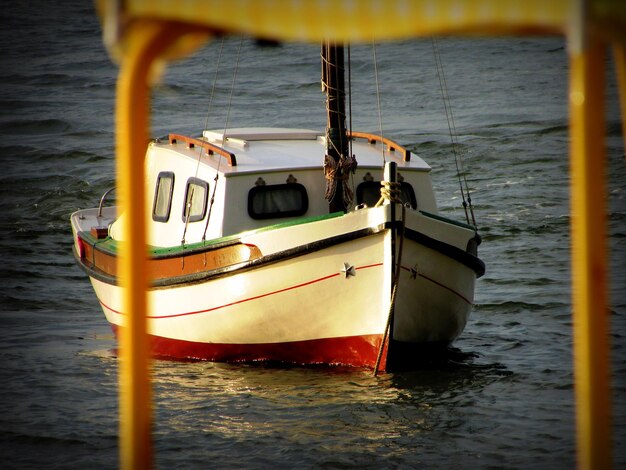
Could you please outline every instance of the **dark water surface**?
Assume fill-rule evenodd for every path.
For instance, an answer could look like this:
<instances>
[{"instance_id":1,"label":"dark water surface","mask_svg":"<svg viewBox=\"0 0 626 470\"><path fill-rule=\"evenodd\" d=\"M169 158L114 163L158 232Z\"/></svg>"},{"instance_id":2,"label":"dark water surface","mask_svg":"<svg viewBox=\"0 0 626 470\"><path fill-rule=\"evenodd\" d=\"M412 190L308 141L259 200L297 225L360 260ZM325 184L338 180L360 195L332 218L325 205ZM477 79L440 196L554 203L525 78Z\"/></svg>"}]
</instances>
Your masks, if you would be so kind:
<instances>
[{"instance_id":1,"label":"dark water surface","mask_svg":"<svg viewBox=\"0 0 626 470\"><path fill-rule=\"evenodd\" d=\"M477 284L476 306L467 329L446 358L427 358L417 371L373 377L367 370L162 362L154 363L156 459L159 468L363 467L368 468L572 468L575 464L575 443L569 257L567 51L561 38L444 39L439 44L482 239L481 254L488 272ZM113 115L116 68L107 57L91 2L5 2L1 13L0 46L0 214L0 466L6 468L116 468L117 464L117 363L114 340L87 279L72 261L69 215L78 208L95 206L101 194L114 184ZM461 221L463 216L430 40L379 45L376 49L385 135L407 145L430 163L442 212ZM325 122L318 47L301 45L261 48L244 39L230 121L233 126L268 125L322 128ZM626 265L626 172L612 65L607 114L612 299L613 411L616 468L626 468L626 449L618 442L626 433ZM215 41L195 56L170 68L154 93L153 136L170 132L199 133L205 122L221 42ZM352 48L354 129L378 131L371 46ZM225 125L232 72L240 40L226 40L208 128Z\"/></svg>"}]
</instances>

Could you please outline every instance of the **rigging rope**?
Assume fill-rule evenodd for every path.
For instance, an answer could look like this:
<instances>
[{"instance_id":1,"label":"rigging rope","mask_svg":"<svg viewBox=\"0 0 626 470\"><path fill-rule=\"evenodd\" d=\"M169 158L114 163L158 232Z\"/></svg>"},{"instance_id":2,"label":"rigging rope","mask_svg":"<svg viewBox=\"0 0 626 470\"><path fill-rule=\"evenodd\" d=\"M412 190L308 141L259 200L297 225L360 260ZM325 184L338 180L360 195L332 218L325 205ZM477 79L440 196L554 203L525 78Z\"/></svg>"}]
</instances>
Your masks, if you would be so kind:
<instances>
[{"instance_id":1,"label":"rigging rope","mask_svg":"<svg viewBox=\"0 0 626 470\"><path fill-rule=\"evenodd\" d=\"M240 58L244 37L243 39L243 35L240 40L233 72L233 76L231 86L229 101L227 110L227 114L224 127L223 138L223 146L226 140L226 132L228 128L231 109L232 109L232 103L237 75ZM219 163L222 161L219 158L218 163L218 170L219 168Z\"/></svg>"},{"instance_id":2,"label":"rigging rope","mask_svg":"<svg viewBox=\"0 0 626 470\"><path fill-rule=\"evenodd\" d=\"M219 68L221 60L224 42L224 39L222 38L214 80L211 92L203 130L207 128L212 106ZM186 202L185 200L186 213L185 222L181 243L184 247L186 239L186 234L188 227L191 208L191 203L193 200L195 189L193 186ZM200 162L203 150L202 146L197 147L198 155L194 177L197 178L199 172Z\"/></svg>"},{"instance_id":3,"label":"rigging rope","mask_svg":"<svg viewBox=\"0 0 626 470\"><path fill-rule=\"evenodd\" d=\"M455 124L454 117L450 101L445 75L438 48L437 41L434 37L431 40L437 73L440 85L440 89L444 106L449 131L451 139L457 174L467 223L469 224L471 214L471 222L476 226L471 197L465 173L462 155L457 151L458 143L458 135Z\"/></svg>"},{"instance_id":4,"label":"rigging rope","mask_svg":"<svg viewBox=\"0 0 626 470\"><path fill-rule=\"evenodd\" d=\"M352 91L351 68L351 47L349 43L347 45L347 54L348 64L347 68L348 72L348 102L349 130L351 136L353 128L352 119ZM353 151L353 140L350 136L348 139L348 151L350 156L356 160ZM352 194L354 194L355 189L354 184L354 171L351 171L350 175L351 187Z\"/></svg>"},{"instance_id":5,"label":"rigging rope","mask_svg":"<svg viewBox=\"0 0 626 470\"><path fill-rule=\"evenodd\" d=\"M374 41L372 43L373 55L375 78L377 105L379 124L380 138L384 140L383 127L382 115L380 97L380 91L378 70L376 50L376 45ZM385 146L381 144L381 148L383 163L384 164L386 163L385 150Z\"/></svg>"},{"instance_id":6,"label":"rigging rope","mask_svg":"<svg viewBox=\"0 0 626 470\"><path fill-rule=\"evenodd\" d=\"M224 129L222 136L222 146L225 143L231 109L239 62L243 41L243 37L241 37L237 53L236 60L233 70L233 76L231 86L230 95ZM219 179L219 171L222 159L218 158L215 178L208 211L207 219L203 233L202 240L203 244L206 240L206 235L214 203L218 179ZM224 39L222 39L211 93L204 128L207 128L213 101L223 51ZM184 245L186 234L188 227L192 201L195 189L192 186L188 201L186 201L187 213L181 244ZM200 146L196 169L196 178L198 173L201 155L203 148Z\"/></svg>"},{"instance_id":7,"label":"rigging rope","mask_svg":"<svg viewBox=\"0 0 626 470\"><path fill-rule=\"evenodd\" d=\"M181 244L183 247L185 244L185 239L188 226L190 218L190 215L195 188L194 186L191 186L191 190L185 202L185 207L186 213L185 218L185 222ZM183 267L184 265L184 255L182 259L183 261Z\"/></svg>"},{"instance_id":8,"label":"rigging rope","mask_svg":"<svg viewBox=\"0 0 626 470\"><path fill-rule=\"evenodd\" d=\"M208 124L211 113L215 92L223 53L224 43L224 36L221 39L219 52L216 67L213 83L211 90L207 112L204 126L202 130L204 131L208 128Z\"/></svg>"},{"instance_id":9,"label":"rigging rope","mask_svg":"<svg viewBox=\"0 0 626 470\"><path fill-rule=\"evenodd\" d=\"M243 38L241 36L237 52L236 59L233 69L233 74L229 100L222 138L222 145L224 145L226 141L226 132L228 128L233 96L243 42ZM222 158L218 158L216 172L214 180L213 189L211 195L207 217L202 237L202 243L204 244L206 240L206 235L210 221L214 205L217 186ZM212 88L209 110L210 110L216 85L223 51L224 39L222 39L218 60L216 71ZM205 123L205 128L208 126L208 115L207 113L207 119ZM205 254L205 266L206 264L206 252Z\"/></svg>"},{"instance_id":10,"label":"rigging rope","mask_svg":"<svg viewBox=\"0 0 626 470\"><path fill-rule=\"evenodd\" d=\"M241 37L237 53L236 60L234 67L229 100L223 134L222 135L222 145L224 145L226 141L226 133L228 126L231 108L232 108L232 101L240 58L243 41L243 37ZM206 235L210 221L214 204L216 191L219 178L219 172L222 158L218 158L218 160L212 193L211 194L207 219L203 233L202 240L203 245L206 240ZM218 70L221 60L222 51L220 48L220 61L218 61ZM206 251L205 253L204 262L206 266ZM217 79L217 69L216 73L215 82ZM213 90L215 87L215 83L214 81ZM223 38L222 40L222 46L223 44Z\"/></svg>"},{"instance_id":11,"label":"rigging rope","mask_svg":"<svg viewBox=\"0 0 626 470\"><path fill-rule=\"evenodd\" d=\"M218 78L218 73L220 68L224 44L224 37L222 37L220 47L213 84L212 86L209 104L206 117L203 131L207 129L215 91ZM218 161L218 168L215 175L213 188L210 200L207 218L202 238L203 245L204 244L212 211L214 204L217 185L219 177L219 165L221 161L221 157ZM205 266L206 264L206 252L205 254Z\"/></svg>"}]
</instances>

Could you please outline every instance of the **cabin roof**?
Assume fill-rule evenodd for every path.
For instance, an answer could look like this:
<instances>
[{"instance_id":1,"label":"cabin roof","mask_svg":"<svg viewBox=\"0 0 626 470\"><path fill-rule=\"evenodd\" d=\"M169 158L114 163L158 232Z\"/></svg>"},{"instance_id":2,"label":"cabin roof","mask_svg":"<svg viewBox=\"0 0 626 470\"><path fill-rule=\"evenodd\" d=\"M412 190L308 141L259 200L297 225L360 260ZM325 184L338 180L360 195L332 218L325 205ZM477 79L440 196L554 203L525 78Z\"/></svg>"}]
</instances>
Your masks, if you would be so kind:
<instances>
[{"instance_id":1,"label":"cabin roof","mask_svg":"<svg viewBox=\"0 0 626 470\"><path fill-rule=\"evenodd\" d=\"M209 155L203 150L201 162L218 169L225 174L259 173L279 171L291 171L322 168L325 152L325 137L323 132L305 129L275 128L256 127L252 128L235 128L226 130L207 130L203 132L203 140L220 147L236 156L236 165L231 166L221 157L215 154ZM399 151L390 151L381 142L372 143L355 139L352 143L352 150L361 168L380 168L383 164L383 147L386 160L394 159L400 168L409 168L422 171L430 171L430 166L414 153L409 161L403 161ZM163 143L158 145L175 150L194 159L198 158L199 148L190 148L183 141L171 144Z\"/></svg>"}]
</instances>

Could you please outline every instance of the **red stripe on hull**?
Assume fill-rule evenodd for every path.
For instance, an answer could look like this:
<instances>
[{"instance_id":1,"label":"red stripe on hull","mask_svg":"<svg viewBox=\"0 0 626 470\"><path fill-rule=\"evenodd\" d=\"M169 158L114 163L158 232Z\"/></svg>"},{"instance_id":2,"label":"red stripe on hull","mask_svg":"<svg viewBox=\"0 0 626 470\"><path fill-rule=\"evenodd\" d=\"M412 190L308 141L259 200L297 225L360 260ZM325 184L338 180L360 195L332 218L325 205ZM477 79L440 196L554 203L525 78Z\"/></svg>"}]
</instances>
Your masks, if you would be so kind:
<instances>
[{"instance_id":1,"label":"red stripe on hull","mask_svg":"<svg viewBox=\"0 0 626 470\"><path fill-rule=\"evenodd\" d=\"M242 344L229 344L201 343L149 335L152 356L161 359L192 360L203 360L217 362L241 362L272 361L295 364L317 364L340 365L371 368L375 366L379 347L382 335L367 335L350 337L330 338L282 343ZM386 361L386 347L381 361L382 369ZM118 325L112 325L113 333L118 334Z\"/></svg>"},{"instance_id":2,"label":"red stripe on hull","mask_svg":"<svg viewBox=\"0 0 626 470\"><path fill-rule=\"evenodd\" d=\"M152 315L148 314L147 318L156 320L193 315L210 312L224 308L260 299L266 297L285 292L298 289L304 287L340 276L340 273L335 273L316 279L311 280L303 283L268 292L251 297L206 309L194 311L177 313L166 315ZM107 305L100 299L98 299L102 306L112 312L121 315L125 315L124 312L115 309ZM356 267L357 270L366 269L376 267L383 266L383 262L359 267Z\"/></svg>"}]
</instances>

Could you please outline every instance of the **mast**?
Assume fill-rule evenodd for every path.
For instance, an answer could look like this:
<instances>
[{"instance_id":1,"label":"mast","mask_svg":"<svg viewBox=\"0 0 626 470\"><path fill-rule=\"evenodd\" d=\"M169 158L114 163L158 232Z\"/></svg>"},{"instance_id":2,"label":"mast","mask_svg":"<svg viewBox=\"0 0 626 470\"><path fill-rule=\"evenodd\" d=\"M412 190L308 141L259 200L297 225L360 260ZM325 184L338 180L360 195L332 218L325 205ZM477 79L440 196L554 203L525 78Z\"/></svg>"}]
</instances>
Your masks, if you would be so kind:
<instances>
[{"instance_id":1,"label":"mast","mask_svg":"<svg viewBox=\"0 0 626 470\"><path fill-rule=\"evenodd\" d=\"M325 196L329 203L329 212L345 212L352 201L352 191L348 184L349 175L356 167L356 161L349 153L348 137L346 128L345 91L344 46L324 41L321 48L322 68L322 88L326 95L327 118L326 133L326 154L324 162L324 170L327 183Z\"/></svg>"}]
</instances>

